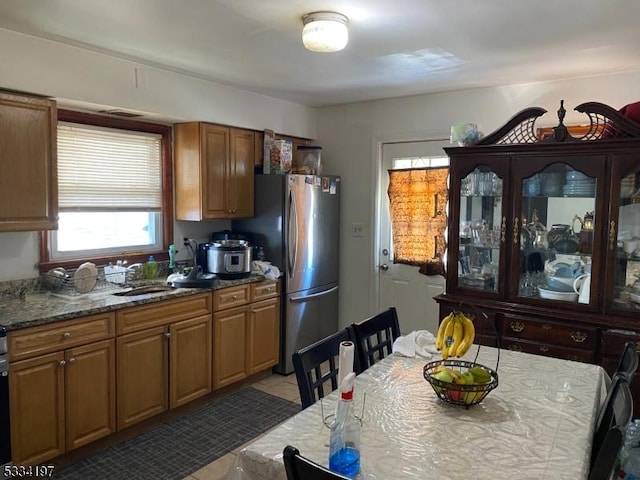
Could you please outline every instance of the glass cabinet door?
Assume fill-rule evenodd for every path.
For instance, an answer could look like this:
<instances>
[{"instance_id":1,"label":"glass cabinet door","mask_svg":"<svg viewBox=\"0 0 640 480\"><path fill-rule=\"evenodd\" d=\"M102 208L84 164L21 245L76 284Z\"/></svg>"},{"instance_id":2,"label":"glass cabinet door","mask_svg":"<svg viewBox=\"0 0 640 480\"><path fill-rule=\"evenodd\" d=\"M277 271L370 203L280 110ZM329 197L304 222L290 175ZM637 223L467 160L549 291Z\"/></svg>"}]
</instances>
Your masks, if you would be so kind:
<instances>
[{"instance_id":1,"label":"glass cabinet door","mask_svg":"<svg viewBox=\"0 0 640 480\"><path fill-rule=\"evenodd\" d=\"M611 181L619 183L618 224L617 237L615 237L615 228L611 228L608 247L611 251L615 250L615 255L613 281L614 286L613 295L613 308L634 312L640 310L640 167L637 166L613 177ZM618 189L612 188L614 192Z\"/></svg>"},{"instance_id":2,"label":"glass cabinet door","mask_svg":"<svg viewBox=\"0 0 640 480\"><path fill-rule=\"evenodd\" d=\"M541 299L546 301L591 304L591 276L596 204L596 179L564 163L554 163L534 174L522 179L519 187L521 192L519 216L514 219L519 237L514 240L519 246L516 259L518 272L517 297Z\"/></svg>"},{"instance_id":3,"label":"glass cabinet door","mask_svg":"<svg viewBox=\"0 0 640 480\"><path fill-rule=\"evenodd\" d=\"M482 166L477 168L461 179L459 211L459 250L457 270L458 274L458 286L472 290L497 292L499 287L499 265L501 250L504 245L504 239L505 219L502 212L503 204L503 179L494 171L486 167Z\"/></svg>"}]
</instances>

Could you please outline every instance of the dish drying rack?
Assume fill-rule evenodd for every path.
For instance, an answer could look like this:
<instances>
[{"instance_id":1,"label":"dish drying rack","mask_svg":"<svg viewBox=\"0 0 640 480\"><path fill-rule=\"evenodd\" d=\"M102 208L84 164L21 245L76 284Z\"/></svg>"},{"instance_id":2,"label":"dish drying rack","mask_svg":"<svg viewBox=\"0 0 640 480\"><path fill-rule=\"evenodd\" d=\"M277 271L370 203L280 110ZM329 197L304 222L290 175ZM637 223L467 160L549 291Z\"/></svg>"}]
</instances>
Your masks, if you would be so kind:
<instances>
[{"instance_id":1,"label":"dish drying rack","mask_svg":"<svg viewBox=\"0 0 640 480\"><path fill-rule=\"evenodd\" d=\"M79 269L55 269L43 274L43 281L45 288L57 295L72 297L79 297L91 293L105 292L121 290L125 285L127 281L127 271L125 267L105 266L103 267L96 267L97 271L97 275L85 275L77 276Z\"/></svg>"}]
</instances>

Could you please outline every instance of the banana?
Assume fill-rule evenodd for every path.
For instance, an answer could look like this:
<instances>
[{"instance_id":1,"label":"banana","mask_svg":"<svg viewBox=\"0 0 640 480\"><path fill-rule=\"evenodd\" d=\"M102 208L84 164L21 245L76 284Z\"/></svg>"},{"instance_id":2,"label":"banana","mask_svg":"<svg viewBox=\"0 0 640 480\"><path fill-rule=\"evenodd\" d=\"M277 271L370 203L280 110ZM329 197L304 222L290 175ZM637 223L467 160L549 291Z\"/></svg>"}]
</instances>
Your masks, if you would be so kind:
<instances>
[{"instance_id":1,"label":"banana","mask_svg":"<svg viewBox=\"0 0 640 480\"><path fill-rule=\"evenodd\" d=\"M450 355L452 350L453 344L453 339L452 337L454 329L455 322L455 315L447 323L446 328L444 331L443 343L442 352L442 357L445 361Z\"/></svg>"},{"instance_id":2,"label":"banana","mask_svg":"<svg viewBox=\"0 0 640 480\"><path fill-rule=\"evenodd\" d=\"M473 343L475 338L475 328L472 320L467 317L464 313L460 313L458 317L459 322L462 323L464 330L464 336L461 342L457 344L457 347L454 353L458 357L462 357L469 349Z\"/></svg>"},{"instance_id":3,"label":"banana","mask_svg":"<svg viewBox=\"0 0 640 480\"><path fill-rule=\"evenodd\" d=\"M436 342L436 346L437 350L441 351L443 349L445 336L444 336L448 323L452 320L454 316L454 312L450 312L441 322L437 333Z\"/></svg>"},{"instance_id":4,"label":"banana","mask_svg":"<svg viewBox=\"0 0 640 480\"><path fill-rule=\"evenodd\" d=\"M460 313L456 313L454 321L454 325L452 337L453 337L453 342L449 351L450 355L455 353L464 337L464 325L460 318L462 314Z\"/></svg>"}]
</instances>

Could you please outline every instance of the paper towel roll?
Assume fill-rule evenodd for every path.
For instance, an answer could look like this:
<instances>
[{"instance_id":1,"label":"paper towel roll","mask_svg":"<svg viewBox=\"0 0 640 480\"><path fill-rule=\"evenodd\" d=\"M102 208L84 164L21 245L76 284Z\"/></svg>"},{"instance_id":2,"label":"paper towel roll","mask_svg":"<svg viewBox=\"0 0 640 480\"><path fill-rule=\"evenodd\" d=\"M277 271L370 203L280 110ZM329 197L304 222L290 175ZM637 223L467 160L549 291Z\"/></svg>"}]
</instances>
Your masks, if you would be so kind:
<instances>
[{"instance_id":1,"label":"paper towel roll","mask_svg":"<svg viewBox=\"0 0 640 480\"><path fill-rule=\"evenodd\" d=\"M355 346L353 342L349 341L343 341L340 345L339 357L338 370L338 389L340 386L345 376L354 370L353 366L354 364L354 356Z\"/></svg>"}]
</instances>

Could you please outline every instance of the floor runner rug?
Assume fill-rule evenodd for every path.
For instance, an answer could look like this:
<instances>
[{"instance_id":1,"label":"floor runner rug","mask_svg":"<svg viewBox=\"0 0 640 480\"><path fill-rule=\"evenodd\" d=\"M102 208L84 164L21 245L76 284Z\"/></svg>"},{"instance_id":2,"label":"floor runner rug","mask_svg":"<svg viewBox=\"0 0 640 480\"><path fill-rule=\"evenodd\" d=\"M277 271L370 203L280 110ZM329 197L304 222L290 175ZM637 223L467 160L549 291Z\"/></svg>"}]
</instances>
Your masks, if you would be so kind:
<instances>
[{"instance_id":1,"label":"floor runner rug","mask_svg":"<svg viewBox=\"0 0 640 480\"><path fill-rule=\"evenodd\" d=\"M300 405L250 387L246 387L225 397L131 439L110 447L96 454L68 466L53 474L53 478L61 480L149 480L153 479L180 480L233 450L299 412Z\"/></svg>"}]
</instances>

